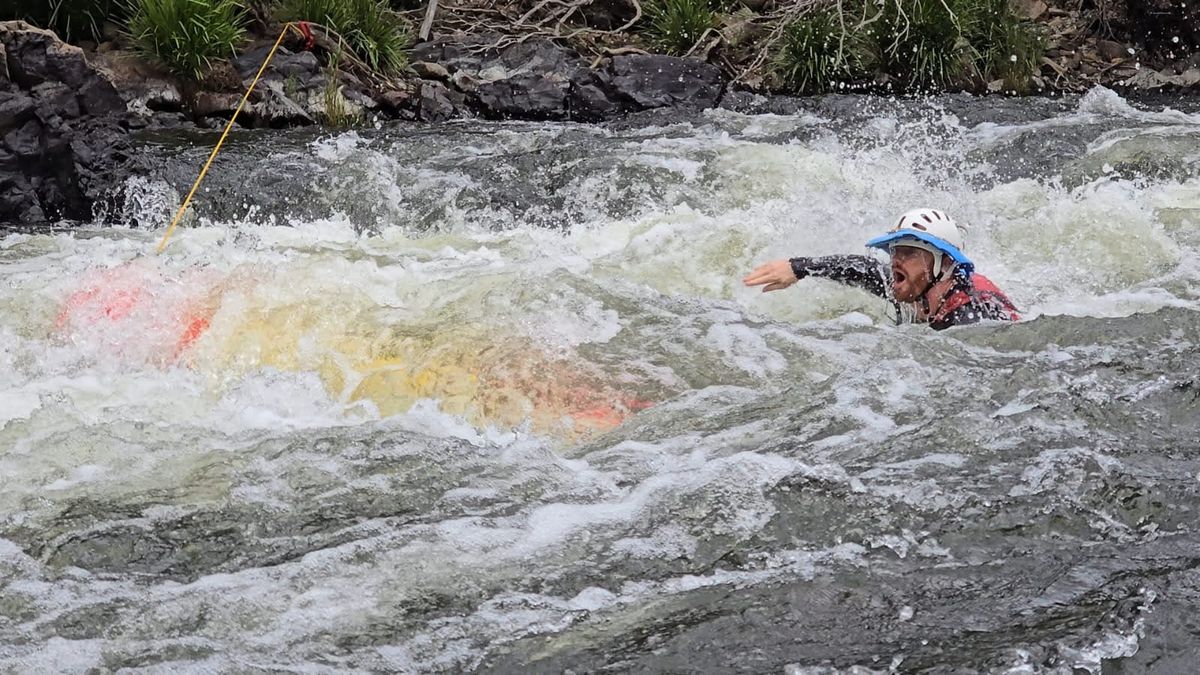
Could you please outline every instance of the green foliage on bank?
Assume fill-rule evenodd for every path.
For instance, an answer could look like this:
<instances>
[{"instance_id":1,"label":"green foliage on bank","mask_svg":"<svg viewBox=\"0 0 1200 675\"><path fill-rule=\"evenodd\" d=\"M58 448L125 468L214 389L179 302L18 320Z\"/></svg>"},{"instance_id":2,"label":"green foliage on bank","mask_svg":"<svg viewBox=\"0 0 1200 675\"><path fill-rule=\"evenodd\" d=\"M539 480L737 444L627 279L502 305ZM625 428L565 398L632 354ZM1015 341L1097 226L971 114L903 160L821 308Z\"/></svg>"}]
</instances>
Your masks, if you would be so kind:
<instances>
[{"instance_id":1,"label":"green foliage on bank","mask_svg":"<svg viewBox=\"0 0 1200 675\"><path fill-rule=\"evenodd\" d=\"M37 26L53 30L63 39L69 41L91 40L98 41L102 36L104 20L118 20L120 7L117 0L5 0L0 8L0 20L23 20Z\"/></svg>"},{"instance_id":2,"label":"green foliage on bank","mask_svg":"<svg viewBox=\"0 0 1200 675\"><path fill-rule=\"evenodd\" d=\"M396 74L407 66L407 54L414 32L412 25L391 8L413 5L418 0L8 0L0 0L0 20L20 19L55 31L66 41L101 40L105 20L118 24L136 50L178 75L199 78L216 62L232 55L245 36L249 15L274 16L282 21L307 20L336 32L330 39L341 39L348 52L376 73L387 75Z\"/></svg>"},{"instance_id":3,"label":"green foliage on bank","mask_svg":"<svg viewBox=\"0 0 1200 675\"><path fill-rule=\"evenodd\" d=\"M991 87L1024 93L1031 89L1045 45L1033 25L1015 15L1007 0L781 0L772 11L755 14L743 0L642 0L643 17L633 30L654 50L679 55L689 53L711 29L726 40L717 53L729 69L749 68L752 78L781 90L808 95L852 87L912 92ZM180 75L199 78L216 62L231 56L242 41L251 15L258 30L272 29L269 19L312 22L326 29L326 35L340 45L321 44L381 75L394 75L405 69L415 27L396 10L419 10L427 0L8 0L0 0L0 19L19 18L53 29L67 40L100 39L105 20L120 24L137 50ZM740 27L742 37L731 38L730 26ZM772 55L764 68L762 56Z\"/></svg>"},{"instance_id":4,"label":"green foliage on bank","mask_svg":"<svg viewBox=\"0 0 1200 675\"><path fill-rule=\"evenodd\" d=\"M130 0L128 34L135 49L146 57L159 63L175 74L199 79L218 61L233 56L245 35L245 19L242 6L235 0Z\"/></svg>"},{"instance_id":5,"label":"green foliage on bank","mask_svg":"<svg viewBox=\"0 0 1200 675\"><path fill-rule=\"evenodd\" d=\"M1000 79L1005 90L1027 91L1036 72L1043 44L1033 25L1016 16L1006 0L886 0L882 2L854 0L811 11L789 25L776 52L775 73L781 84L797 93L820 93L842 85L882 79L905 91L922 91L983 86Z\"/></svg>"},{"instance_id":6,"label":"green foliage on bank","mask_svg":"<svg viewBox=\"0 0 1200 675\"><path fill-rule=\"evenodd\" d=\"M871 52L860 34L852 34L845 30L842 16L832 9L820 9L812 12L803 20L793 22L785 27L776 58L776 73L786 88L797 92L828 91L836 82L853 81L863 78L867 72Z\"/></svg>"},{"instance_id":7,"label":"green foliage on bank","mask_svg":"<svg viewBox=\"0 0 1200 675\"><path fill-rule=\"evenodd\" d=\"M717 16L712 0L650 0L644 4L645 26L643 30L646 36L653 45L669 54L680 55L687 53L701 38L708 29L715 27Z\"/></svg>"},{"instance_id":8,"label":"green foliage on bank","mask_svg":"<svg viewBox=\"0 0 1200 675\"><path fill-rule=\"evenodd\" d=\"M277 16L283 21L309 21L332 30L345 41L345 47L374 71L383 74L395 74L407 66L407 52L413 31L409 22L378 0L282 0Z\"/></svg>"}]
</instances>

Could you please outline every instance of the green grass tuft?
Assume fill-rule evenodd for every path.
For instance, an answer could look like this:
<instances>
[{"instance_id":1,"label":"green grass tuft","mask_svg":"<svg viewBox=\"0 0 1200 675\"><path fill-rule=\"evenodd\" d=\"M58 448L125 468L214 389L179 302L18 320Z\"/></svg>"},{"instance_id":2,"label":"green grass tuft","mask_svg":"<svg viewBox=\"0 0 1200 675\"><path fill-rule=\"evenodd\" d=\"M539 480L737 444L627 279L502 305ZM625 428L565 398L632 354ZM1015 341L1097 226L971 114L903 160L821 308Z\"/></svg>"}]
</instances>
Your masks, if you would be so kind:
<instances>
[{"instance_id":1,"label":"green grass tuft","mask_svg":"<svg viewBox=\"0 0 1200 675\"><path fill-rule=\"evenodd\" d=\"M378 0L283 0L279 16L282 21L293 21L304 20L325 26L335 31L345 40L346 46L357 57L378 73L389 75L397 73L407 65L407 50L411 40L412 27L409 22Z\"/></svg>"},{"instance_id":2,"label":"green grass tuft","mask_svg":"<svg viewBox=\"0 0 1200 675\"><path fill-rule=\"evenodd\" d=\"M774 72L785 86L798 93L818 93L829 90L836 82L856 79L862 76L866 51L860 37L848 34L843 29L843 21L835 10L816 10L787 26L775 57Z\"/></svg>"},{"instance_id":3,"label":"green grass tuft","mask_svg":"<svg viewBox=\"0 0 1200 675\"><path fill-rule=\"evenodd\" d=\"M970 44L964 37L964 25L975 17L968 11L964 11L964 6L976 0L889 0L884 3L879 21L872 25L870 33L877 47L882 67L885 72L901 81L907 89L931 89L964 84L971 67Z\"/></svg>"},{"instance_id":4,"label":"green grass tuft","mask_svg":"<svg viewBox=\"0 0 1200 675\"><path fill-rule=\"evenodd\" d=\"M647 22L646 33L651 42L668 53L679 55L687 53L708 29L715 25L716 15L709 0L649 0L644 7Z\"/></svg>"},{"instance_id":5,"label":"green grass tuft","mask_svg":"<svg viewBox=\"0 0 1200 675\"><path fill-rule=\"evenodd\" d=\"M362 124L364 120L363 115L351 107L342 93L338 65L339 55L334 53L325 69L326 82L322 94L323 111L321 115L321 121L325 126L333 128L346 128Z\"/></svg>"},{"instance_id":6,"label":"green grass tuft","mask_svg":"<svg viewBox=\"0 0 1200 675\"><path fill-rule=\"evenodd\" d=\"M245 34L243 9L236 0L132 0L129 9L128 34L136 49L145 56L161 64L175 74L199 79L211 68L214 62L233 56Z\"/></svg>"},{"instance_id":7,"label":"green grass tuft","mask_svg":"<svg viewBox=\"0 0 1200 675\"><path fill-rule=\"evenodd\" d=\"M976 66L983 81L1003 80L1006 89L1024 93L1030 89L1030 80L1039 71L1039 57L1043 54L1045 46L1043 38L1031 23L1021 20L1013 11L1007 0L982 0L983 20L979 21L974 35L970 37L977 51Z\"/></svg>"},{"instance_id":8,"label":"green grass tuft","mask_svg":"<svg viewBox=\"0 0 1200 675\"><path fill-rule=\"evenodd\" d=\"M886 76L903 91L922 91L977 87L1002 79L1006 90L1028 91L1032 77L1036 75L1043 44L1032 23L1021 20L1003 0L845 0L811 11L789 26L775 54L775 73L785 86L798 93L820 93L843 81L864 80L871 70Z\"/></svg>"}]
</instances>

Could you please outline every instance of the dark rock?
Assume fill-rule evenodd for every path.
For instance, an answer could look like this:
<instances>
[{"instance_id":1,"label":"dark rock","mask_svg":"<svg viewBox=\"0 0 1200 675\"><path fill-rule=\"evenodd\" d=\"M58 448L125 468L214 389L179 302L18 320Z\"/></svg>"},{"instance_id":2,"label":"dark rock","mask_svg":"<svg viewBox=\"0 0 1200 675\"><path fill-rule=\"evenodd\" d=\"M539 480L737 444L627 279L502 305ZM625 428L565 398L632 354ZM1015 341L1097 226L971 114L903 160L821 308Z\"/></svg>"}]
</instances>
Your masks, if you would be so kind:
<instances>
[{"instance_id":1,"label":"dark rock","mask_svg":"<svg viewBox=\"0 0 1200 675\"><path fill-rule=\"evenodd\" d=\"M1097 53L1106 60L1111 62L1120 59L1128 58L1130 54L1126 45L1121 43L1108 40L1099 40L1096 44Z\"/></svg>"},{"instance_id":2,"label":"dark rock","mask_svg":"<svg viewBox=\"0 0 1200 675\"><path fill-rule=\"evenodd\" d=\"M482 63L485 57L494 58L494 54L478 53L471 50L473 43L482 42L484 35L479 37L452 41L443 39L419 44L412 50L411 57L412 62L425 62L438 63L444 67L452 74L459 70L464 70L476 72L482 68Z\"/></svg>"},{"instance_id":3,"label":"dark rock","mask_svg":"<svg viewBox=\"0 0 1200 675\"><path fill-rule=\"evenodd\" d=\"M252 77L258 72L258 68L263 66L263 61L271 51L271 46L264 46L236 56L231 62L235 71L238 71L238 76L244 79ZM281 47L277 54L281 58L288 55L289 53L286 47Z\"/></svg>"},{"instance_id":4,"label":"dark rock","mask_svg":"<svg viewBox=\"0 0 1200 675\"><path fill-rule=\"evenodd\" d=\"M412 70L420 77L424 79L448 81L450 78L450 74L446 67L440 64L426 61L419 61L411 64Z\"/></svg>"},{"instance_id":5,"label":"dark rock","mask_svg":"<svg viewBox=\"0 0 1200 675\"><path fill-rule=\"evenodd\" d=\"M451 78L451 82L461 91L468 94L472 94L476 92L481 83L481 81L464 70L460 70L455 72Z\"/></svg>"},{"instance_id":6,"label":"dark rock","mask_svg":"<svg viewBox=\"0 0 1200 675\"><path fill-rule=\"evenodd\" d=\"M19 158L24 159L35 157L40 154L42 147L42 124L36 120L29 120L22 126L5 134L3 141L5 146Z\"/></svg>"},{"instance_id":7,"label":"dark rock","mask_svg":"<svg viewBox=\"0 0 1200 675\"><path fill-rule=\"evenodd\" d=\"M227 94L211 92L198 92L195 97L191 107L193 115L198 118L204 118L216 116L226 118L231 117L237 107L241 97L235 94Z\"/></svg>"},{"instance_id":8,"label":"dark rock","mask_svg":"<svg viewBox=\"0 0 1200 675\"><path fill-rule=\"evenodd\" d=\"M259 84L260 99L256 102L246 111L256 126L262 127L279 128L303 124L314 124L315 120L312 115L290 98L284 90L283 85L277 81L264 81Z\"/></svg>"},{"instance_id":9,"label":"dark rock","mask_svg":"<svg viewBox=\"0 0 1200 675\"><path fill-rule=\"evenodd\" d=\"M130 152L126 136L127 106L105 74L88 62L80 49L59 42L54 34L19 22L0 22L0 40L11 79L0 84L0 136L4 150L0 154L0 222L36 223L50 219L91 219L93 206L123 184L129 169Z\"/></svg>"},{"instance_id":10,"label":"dark rock","mask_svg":"<svg viewBox=\"0 0 1200 675\"><path fill-rule=\"evenodd\" d=\"M738 90L728 92L722 97L719 108L725 109L744 114L751 114L776 113L770 107L776 98L783 99L787 97L774 97L770 98L751 91ZM790 110L782 114L796 114L798 107Z\"/></svg>"},{"instance_id":11,"label":"dark rock","mask_svg":"<svg viewBox=\"0 0 1200 675\"><path fill-rule=\"evenodd\" d=\"M591 71L582 70L575 73L569 99L572 118L584 121L598 121L641 110L678 106L706 108L715 106L720 100L724 87L719 69L702 61L657 55L630 54L614 56L606 68Z\"/></svg>"},{"instance_id":12,"label":"dark rock","mask_svg":"<svg viewBox=\"0 0 1200 675\"><path fill-rule=\"evenodd\" d=\"M695 105L709 107L716 105L720 98L724 85L718 68L702 61L669 56L632 54L613 57L611 65L612 78L610 84L613 92L619 97L632 102L642 109L668 106L685 102Z\"/></svg>"},{"instance_id":13,"label":"dark rock","mask_svg":"<svg viewBox=\"0 0 1200 675\"><path fill-rule=\"evenodd\" d=\"M312 73L319 69L319 64L312 52L302 52L298 54L294 54L284 47L280 47L274 57L264 76L272 72L282 75ZM270 44L246 52L232 59L232 63L236 71L242 80L253 78L258 72L271 50Z\"/></svg>"},{"instance_id":14,"label":"dark rock","mask_svg":"<svg viewBox=\"0 0 1200 675\"><path fill-rule=\"evenodd\" d=\"M497 51L491 48L486 36L474 36L458 43L440 39L420 45L413 50L414 70L429 80L448 80L482 115L494 118L604 120L641 110L672 106L711 107L719 101L725 85L718 68L699 59L640 54L614 55L602 69L592 70L580 55L550 40L527 40ZM462 104L452 104L443 90L426 84L421 93L420 119L441 119L452 105L461 111Z\"/></svg>"},{"instance_id":15,"label":"dark rock","mask_svg":"<svg viewBox=\"0 0 1200 675\"><path fill-rule=\"evenodd\" d=\"M5 218L13 222L27 224L44 223L47 219L39 204L39 199L33 187L19 175L5 179L0 179L0 214L4 214Z\"/></svg>"},{"instance_id":16,"label":"dark rock","mask_svg":"<svg viewBox=\"0 0 1200 675\"><path fill-rule=\"evenodd\" d=\"M267 71L286 77L310 78L320 72L321 68L320 63L312 52L305 51L294 54L277 54Z\"/></svg>"},{"instance_id":17,"label":"dark rock","mask_svg":"<svg viewBox=\"0 0 1200 675\"><path fill-rule=\"evenodd\" d=\"M575 53L549 40L531 40L512 45L504 50L495 61L508 70L518 72L530 72L543 74L558 73L569 77L574 70L585 65L584 61ZM485 62L484 67L496 64Z\"/></svg>"},{"instance_id":18,"label":"dark rock","mask_svg":"<svg viewBox=\"0 0 1200 675\"><path fill-rule=\"evenodd\" d=\"M1040 17L1047 11L1048 7L1042 0L1011 0L1010 5L1017 14L1019 16L1027 20L1034 21Z\"/></svg>"},{"instance_id":19,"label":"dark rock","mask_svg":"<svg viewBox=\"0 0 1200 675\"><path fill-rule=\"evenodd\" d=\"M549 120L565 118L567 113L567 99L570 83L554 77L532 73L523 73L509 78L479 85L475 93L484 114L490 117Z\"/></svg>"},{"instance_id":20,"label":"dark rock","mask_svg":"<svg viewBox=\"0 0 1200 675\"><path fill-rule=\"evenodd\" d=\"M293 53L285 48L279 48L263 75L245 123L253 126L279 128L289 126L312 124L324 111L328 79L317 58L312 52L305 51ZM270 50L270 46L263 46L239 56L230 63L241 79L238 90L242 91L250 85ZM365 87L348 73L342 73L343 78L359 89ZM210 98L204 102L206 109L223 104L220 100ZM223 116L229 116L223 112L218 112Z\"/></svg>"},{"instance_id":21,"label":"dark rock","mask_svg":"<svg viewBox=\"0 0 1200 675\"><path fill-rule=\"evenodd\" d=\"M599 30L614 30L626 24L636 16L636 10L633 4L627 0L622 1L596 2L584 3L580 9L583 18L587 26Z\"/></svg>"},{"instance_id":22,"label":"dark rock","mask_svg":"<svg viewBox=\"0 0 1200 675\"><path fill-rule=\"evenodd\" d=\"M79 102L86 114L95 116L121 114L127 112L128 106L111 82L104 78L96 77L90 79L78 90Z\"/></svg>"},{"instance_id":23,"label":"dark rock","mask_svg":"<svg viewBox=\"0 0 1200 675\"><path fill-rule=\"evenodd\" d=\"M615 116L621 112L621 106L609 98L607 91L607 80L599 73L591 71L584 71L577 74L572 86L569 101L572 119L584 121L596 121L610 118Z\"/></svg>"},{"instance_id":24,"label":"dark rock","mask_svg":"<svg viewBox=\"0 0 1200 675\"><path fill-rule=\"evenodd\" d=\"M354 87L347 86L342 89L341 93L346 100L352 104L364 110L378 110L382 105L366 91L362 89Z\"/></svg>"},{"instance_id":25,"label":"dark rock","mask_svg":"<svg viewBox=\"0 0 1200 675\"><path fill-rule=\"evenodd\" d=\"M1143 68L1134 75L1120 84L1137 89L1146 89L1151 90L1156 89L1176 87L1183 89L1189 88L1200 84L1200 68L1191 69L1179 74L1175 74L1168 69L1160 72L1147 68Z\"/></svg>"},{"instance_id":26,"label":"dark rock","mask_svg":"<svg viewBox=\"0 0 1200 675\"><path fill-rule=\"evenodd\" d=\"M18 168L19 161L15 154L12 153L7 150L1 142L0 145L0 171L5 171ZM0 183L3 183L5 179L1 173L0 176Z\"/></svg>"},{"instance_id":27,"label":"dark rock","mask_svg":"<svg viewBox=\"0 0 1200 675\"><path fill-rule=\"evenodd\" d=\"M110 52L91 56L90 61L105 73L124 102L126 108L144 121L149 121L155 111L182 111L184 98L180 89L171 77L154 65L125 52ZM89 92L84 94L85 106L89 111L115 108L116 104L105 93L101 101Z\"/></svg>"},{"instance_id":28,"label":"dark rock","mask_svg":"<svg viewBox=\"0 0 1200 675\"><path fill-rule=\"evenodd\" d=\"M137 93L137 100L145 110L160 112L177 112L183 110L183 96L179 89L171 82L164 80L151 80L143 83L142 88Z\"/></svg>"},{"instance_id":29,"label":"dark rock","mask_svg":"<svg viewBox=\"0 0 1200 675\"><path fill-rule=\"evenodd\" d=\"M418 120L429 122L445 121L457 116L462 109L464 100L461 94L453 91L440 82L432 81L422 81L417 112Z\"/></svg>"},{"instance_id":30,"label":"dark rock","mask_svg":"<svg viewBox=\"0 0 1200 675\"><path fill-rule=\"evenodd\" d=\"M18 125L22 124L34 113L35 103L31 97L15 92L0 93L0 134Z\"/></svg>"},{"instance_id":31,"label":"dark rock","mask_svg":"<svg viewBox=\"0 0 1200 675\"><path fill-rule=\"evenodd\" d=\"M10 76L16 83L24 88L29 88L46 81L58 81L74 88L80 88L88 78L90 70L82 49L61 42L53 32L36 28L19 21L0 23L0 41L5 43Z\"/></svg>"},{"instance_id":32,"label":"dark rock","mask_svg":"<svg viewBox=\"0 0 1200 675\"><path fill-rule=\"evenodd\" d=\"M32 93L37 103L38 115L45 122L49 122L54 117L72 119L79 117L82 112L77 97L76 91L61 82L43 82L32 89Z\"/></svg>"},{"instance_id":33,"label":"dark rock","mask_svg":"<svg viewBox=\"0 0 1200 675\"><path fill-rule=\"evenodd\" d=\"M375 99L383 110L390 114L406 119L415 119L416 115L413 109L414 97L411 91L399 89L388 89L376 94Z\"/></svg>"}]
</instances>

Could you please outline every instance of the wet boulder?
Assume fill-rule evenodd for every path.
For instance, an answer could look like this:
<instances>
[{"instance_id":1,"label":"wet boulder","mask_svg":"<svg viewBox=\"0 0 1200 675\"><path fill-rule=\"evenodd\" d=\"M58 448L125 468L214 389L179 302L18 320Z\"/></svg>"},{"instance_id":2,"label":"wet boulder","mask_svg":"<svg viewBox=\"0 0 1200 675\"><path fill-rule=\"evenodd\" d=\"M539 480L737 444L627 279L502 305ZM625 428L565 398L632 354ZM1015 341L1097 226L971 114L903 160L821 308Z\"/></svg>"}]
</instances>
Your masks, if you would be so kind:
<instances>
[{"instance_id":1,"label":"wet boulder","mask_svg":"<svg viewBox=\"0 0 1200 675\"><path fill-rule=\"evenodd\" d=\"M331 84L316 55L308 51L292 52L285 47L280 47L265 70L249 104L244 111L245 118L239 117L240 123L249 126L278 128L296 125L312 124L324 114L325 101L329 95L326 90ZM240 79L238 90L243 91L252 84L257 73L270 52L270 46L265 45L240 55L231 61Z\"/></svg>"},{"instance_id":2,"label":"wet boulder","mask_svg":"<svg viewBox=\"0 0 1200 675\"><path fill-rule=\"evenodd\" d=\"M634 112L671 107L705 108L715 106L726 86L718 68L699 59L646 54L616 54L594 69L577 53L550 40L529 40L498 48L484 36L473 36L469 42L436 41L417 46L412 56L427 74L439 65L437 80L448 81L452 89L464 95L464 103L484 117L550 120L575 119L585 121L607 120ZM439 109L439 115L461 116L469 112L459 108L450 113L444 105L434 106L427 95L423 119L429 119L428 110Z\"/></svg>"},{"instance_id":3,"label":"wet boulder","mask_svg":"<svg viewBox=\"0 0 1200 675\"><path fill-rule=\"evenodd\" d=\"M3 55L0 83L0 223L34 224L59 219L82 220L91 219L96 202L112 194L112 188L122 182L126 164L131 155L127 141L127 126L122 122L128 107L106 75L87 61L81 49L63 43L51 32L16 21L0 23L0 51Z\"/></svg>"},{"instance_id":4,"label":"wet boulder","mask_svg":"<svg viewBox=\"0 0 1200 675\"><path fill-rule=\"evenodd\" d=\"M488 117L549 120L560 120L567 116L567 100L570 89L570 82L560 76L527 72L478 85L474 91L479 105Z\"/></svg>"},{"instance_id":5,"label":"wet boulder","mask_svg":"<svg viewBox=\"0 0 1200 675\"><path fill-rule=\"evenodd\" d=\"M463 108L463 95L450 89L443 83L436 81L423 81L416 102L417 108L416 115L419 120L429 122L438 122L447 120L458 116Z\"/></svg>"},{"instance_id":6,"label":"wet boulder","mask_svg":"<svg viewBox=\"0 0 1200 675\"><path fill-rule=\"evenodd\" d=\"M574 117L583 120L600 120L631 112L669 107L709 108L718 105L725 88L724 80L718 68L699 59L649 54L624 54L613 56L605 66L576 77L572 100Z\"/></svg>"}]
</instances>

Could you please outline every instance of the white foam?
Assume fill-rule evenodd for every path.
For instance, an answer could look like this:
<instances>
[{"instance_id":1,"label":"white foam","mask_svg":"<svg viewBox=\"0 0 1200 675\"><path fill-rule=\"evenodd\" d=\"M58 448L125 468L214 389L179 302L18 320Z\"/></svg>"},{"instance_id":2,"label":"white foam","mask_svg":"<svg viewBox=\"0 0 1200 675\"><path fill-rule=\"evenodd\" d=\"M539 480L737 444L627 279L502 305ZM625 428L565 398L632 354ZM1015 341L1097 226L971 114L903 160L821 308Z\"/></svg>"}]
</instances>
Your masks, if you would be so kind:
<instances>
[{"instance_id":1,"label":"white foam","mask_svg":"<svg viewBox=\"0 0 1200 675\"><path fill-rule=\"evenodd\" d=\"M0 429L4 428L9 423L15 420L27 419L37 410L41 408L41 401L34 393L26 391L13 391L0 391Z\"/></svg>"}]
</instances>

